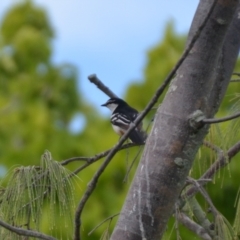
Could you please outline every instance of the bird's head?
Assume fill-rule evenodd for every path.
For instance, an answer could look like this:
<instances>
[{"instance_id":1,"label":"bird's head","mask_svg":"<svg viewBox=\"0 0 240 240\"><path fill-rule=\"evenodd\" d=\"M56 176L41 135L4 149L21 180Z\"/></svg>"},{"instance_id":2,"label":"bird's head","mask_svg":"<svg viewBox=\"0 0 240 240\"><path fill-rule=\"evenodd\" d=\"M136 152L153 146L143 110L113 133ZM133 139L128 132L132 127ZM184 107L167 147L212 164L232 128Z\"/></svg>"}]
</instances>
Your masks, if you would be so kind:
<instances>
[{"instance_id":1,"label":"bird's head","mask_svg":"<svg viewBox=\"0 0 240 240\"><path fill-rule=\"evenodd\" d=\"M123 106L128 104L127 103L121 99L119 98L110 98L107 102L101 105L102 106L104 106L110 109L112 113L119 105Z\"/></svg>"}]
</instances>

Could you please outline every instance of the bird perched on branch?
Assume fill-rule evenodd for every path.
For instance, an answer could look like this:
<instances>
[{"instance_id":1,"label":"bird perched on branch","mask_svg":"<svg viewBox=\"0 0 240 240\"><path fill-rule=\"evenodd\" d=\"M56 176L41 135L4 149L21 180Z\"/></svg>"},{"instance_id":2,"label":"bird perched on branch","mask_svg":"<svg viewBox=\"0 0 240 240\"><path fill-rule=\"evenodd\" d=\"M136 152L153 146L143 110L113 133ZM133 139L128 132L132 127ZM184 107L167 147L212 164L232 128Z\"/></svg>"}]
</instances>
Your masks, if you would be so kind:
<instances>
[{"instance_id":1,"label":"bird perched on branch","mask_svg":"<svg viewBox=\"0 0 240 240\"><path fill-rule=\"evenodd\" d=\"M127 131L130 126L131 123L136 119L138 115L138 111L130 106L123 100L119 98L110 98L107 102L101 105L106 107L110 109L112 113L111 118L111 120L112 126L115 132L121 136ZM141 144L145 143L146 138L146 134L142 129L142 123L140 123L137 127L132 130L129 135L129 139L134 143Z\"/></svg>"}]
</instances>

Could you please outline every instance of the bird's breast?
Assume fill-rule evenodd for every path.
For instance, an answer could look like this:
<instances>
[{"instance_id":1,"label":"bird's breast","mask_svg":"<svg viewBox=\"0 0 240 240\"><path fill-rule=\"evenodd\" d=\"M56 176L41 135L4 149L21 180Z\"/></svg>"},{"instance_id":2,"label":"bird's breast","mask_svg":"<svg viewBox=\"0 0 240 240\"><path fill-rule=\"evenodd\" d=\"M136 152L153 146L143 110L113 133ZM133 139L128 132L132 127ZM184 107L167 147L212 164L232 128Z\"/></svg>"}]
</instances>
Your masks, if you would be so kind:
<instances>
[{"instance_id":1,"label":"bird's breast","mask_svg":"<svg viewBox=\"0 0 240 240\"><path fill-rule=\"evenodd\" d=\"M121 136L125 133L125 130L119 127L120 126L112 125L113 128L116 133Z\"/></svg>"}]
</instances>

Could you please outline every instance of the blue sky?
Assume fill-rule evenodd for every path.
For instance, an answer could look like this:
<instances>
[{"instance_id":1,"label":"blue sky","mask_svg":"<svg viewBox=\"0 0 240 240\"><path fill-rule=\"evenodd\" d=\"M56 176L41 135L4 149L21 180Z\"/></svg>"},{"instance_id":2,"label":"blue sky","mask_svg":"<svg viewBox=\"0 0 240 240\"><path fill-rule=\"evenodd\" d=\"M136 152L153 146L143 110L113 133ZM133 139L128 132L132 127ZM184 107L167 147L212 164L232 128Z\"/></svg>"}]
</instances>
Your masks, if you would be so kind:
<instances>
[{"instance_id":1,"label":"blue sky","mask_svg":"<svg viewBox=\"0 0 240 240\"><path fill-rule=\"evenodd\" d=\"M162 0L77 0L34 0L38 5L44 7L48 12L52 24L55 30L56 35L53 45L54 49L53 56L53 61L57 64L68 62L77 66L79 73L79 88L85 99L95 105L98 110L107 114L107 110L99 106L106 101L108 97L100 91L92 84L88 81L87 76L94 73L110 88L120 97L123 97L127 86L132 81L143 80L143 71L146 61L146 52L150 49L162 39L166 23L173 19L175 23L176 31L180 33L187 33L189 28L198 3L198 0L170 0L168 1ZM12 4L19 2L15 0L0 0L0 19Z\"/></svg>"}]
</instances>

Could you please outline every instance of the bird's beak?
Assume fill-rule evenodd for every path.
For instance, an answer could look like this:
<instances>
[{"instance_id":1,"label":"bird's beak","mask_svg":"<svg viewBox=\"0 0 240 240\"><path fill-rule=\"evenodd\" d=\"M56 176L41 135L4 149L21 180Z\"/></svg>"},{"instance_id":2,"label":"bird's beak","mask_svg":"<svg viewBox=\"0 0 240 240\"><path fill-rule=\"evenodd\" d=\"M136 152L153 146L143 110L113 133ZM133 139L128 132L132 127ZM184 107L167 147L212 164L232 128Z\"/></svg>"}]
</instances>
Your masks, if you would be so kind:
<instances>
[{"instance_id":1,"label":"bird's beak","mask_svg":"<svg viewBox=\"0 0 240 240\"><path fill-rule=\"evenodd\" d=\"M105 106L106 108L107 104L108 103L105 103L100 106Z\"/></svg>"}]
</instances>

